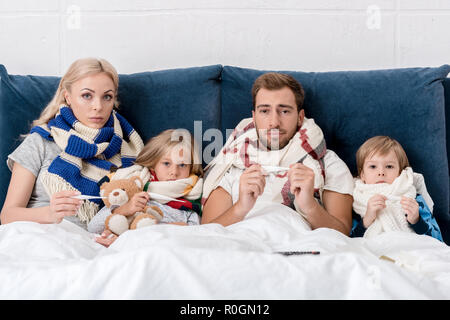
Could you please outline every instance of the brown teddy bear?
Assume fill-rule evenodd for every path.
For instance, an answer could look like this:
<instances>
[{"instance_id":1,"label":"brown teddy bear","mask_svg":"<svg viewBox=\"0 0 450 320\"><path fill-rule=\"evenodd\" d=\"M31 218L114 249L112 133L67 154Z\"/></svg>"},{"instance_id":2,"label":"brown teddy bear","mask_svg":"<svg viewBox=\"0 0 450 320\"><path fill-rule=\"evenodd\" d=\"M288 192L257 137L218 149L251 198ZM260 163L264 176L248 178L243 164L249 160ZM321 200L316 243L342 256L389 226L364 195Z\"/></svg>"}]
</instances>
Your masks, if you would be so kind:
<instances>
[{"instance_id":1,"label":"brown teddy bear","mask_svg":"<svg viewBox=\"0 0 450 320\"><path fill-rule=\"evenodd\" d=\"M163 218L163 212L156 206L146 206L143 212L137 212L134 214L127 216L120 214L110 214L105 221L105 230L107 229L117 235L119 235L128 230L139 228L156 224ZM139 177L135 176L128 179L122 179L112 180L102 183L100 187L100 196L105 197L103 201L108 208L121 206L129 201L133 196L135 194L143 191L144 186L143 182Z\"/></svg>"}]
</instances>

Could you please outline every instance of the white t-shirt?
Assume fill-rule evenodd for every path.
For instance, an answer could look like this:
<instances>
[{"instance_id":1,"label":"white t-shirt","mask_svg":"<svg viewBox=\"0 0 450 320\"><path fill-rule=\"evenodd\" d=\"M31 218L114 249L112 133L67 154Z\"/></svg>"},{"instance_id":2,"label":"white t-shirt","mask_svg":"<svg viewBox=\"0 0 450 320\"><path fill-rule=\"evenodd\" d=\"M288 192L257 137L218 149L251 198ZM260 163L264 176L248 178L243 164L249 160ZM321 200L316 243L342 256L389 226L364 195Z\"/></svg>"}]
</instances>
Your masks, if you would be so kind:
<instances>
[{"instance_id":1,"label":"white t-shirt","mask_svg":"<svg viewBox=\"0 0 450 320\"><path fill-rule=\"evenodd\" d=\"M339 158L337 154L331 150L328 149L324 157L325 171L325 175L324 190L334 191L339 193L353 195L354 183L353 178L345 162ZM237 202L239 198L239 180L243 170L233 166L225 173L218 186L226 190L232 197L233 204ZM257 199L256 203L269 200L273 198L274 190L273 192L271 182L274 178L274 174L269 174L266 178L266 183L263 194Z\"/></svg>"}]
</instances>

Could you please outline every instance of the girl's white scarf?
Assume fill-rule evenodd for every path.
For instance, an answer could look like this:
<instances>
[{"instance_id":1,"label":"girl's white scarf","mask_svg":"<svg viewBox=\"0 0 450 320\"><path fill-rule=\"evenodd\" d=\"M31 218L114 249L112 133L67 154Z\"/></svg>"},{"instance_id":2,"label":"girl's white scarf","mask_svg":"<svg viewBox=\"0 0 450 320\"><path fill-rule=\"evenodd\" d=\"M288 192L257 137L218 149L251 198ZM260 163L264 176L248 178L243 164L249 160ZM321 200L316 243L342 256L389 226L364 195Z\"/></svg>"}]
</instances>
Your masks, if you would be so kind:
<instances>
[{"instance_id":1,"label":"girl's white scarf","mask_svg":"<svg viewBox=\"0 0 450 320\"><path fill-rule=\"evenodd\" d=\"M414 175L412 169L409 167L403 170L400 175L396 178L392 184L383 183L381 184L366 184L359 178L355 178L355 187L353 195L354 200L353 205L354 211L364 218L367 208L367 204L369 199L376 194L380 194L387 197L386 206L377 216L375 220L367 229L364 235L367 238L373 237L383 232L390 231L397 231L414 232L410 227L400 204L400 199L403 196L415 199L416 195L416 189L414 185Z\"/></svg>"},{"instance_id":2,"label":"girl's white scarf","mask_svg":"<svg viewBox=\"0 0 450 320\"><path fill-rule=\"evenodd\" d=\"M135 165L125 168L118 169L111 178L111 180L128 179L134 176L140 177L145 185L150 181L147 191L159 194L176 199L180 198L184 198L188 200L196 200L200 198L202 194L203 179L192 173L189 177L172 181L161 181L157 180L156 175L147 168L136 164ZM157 202L164 204L169 202L169 200L158 199Z\"/></svg>"},{"instance_id":3,"label":"girl's white scarf","mask_svg":"<svg viewBox=\"0 0 450 320\"><path fill-rule=\"evenodd\" d=\"M325 172L324 171L323 158L326 152L326 145L322 130L315 123L313 119L309 119L305 117L302 125L286 146L279 150L268 150L259 144L258 134L252 118L248 118L241 121L237 126L218 155L207 165L203 190L202 204L204 204L213 190L217 187L227 170L233 166L243 170L256 162L262 165L287 167L294 163L300 162L314 170L315 176L314 186L317 198L321 198L323 189ZM293 208L295 204L293 194L289 193L290 185L286 171L277 173L273 182L274 190L277 190L273 196L272 202L282 203Z\"/></svg>"}]
</instances>

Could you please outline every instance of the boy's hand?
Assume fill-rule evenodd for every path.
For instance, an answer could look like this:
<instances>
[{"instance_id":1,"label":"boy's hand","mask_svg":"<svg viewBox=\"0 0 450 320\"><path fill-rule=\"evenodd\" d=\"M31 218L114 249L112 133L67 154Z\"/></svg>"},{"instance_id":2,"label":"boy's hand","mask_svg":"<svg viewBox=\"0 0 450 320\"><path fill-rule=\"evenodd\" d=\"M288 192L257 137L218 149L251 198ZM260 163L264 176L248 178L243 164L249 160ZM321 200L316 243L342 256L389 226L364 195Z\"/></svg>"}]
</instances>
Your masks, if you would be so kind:
<instances>
[{"instance_id":1,"label":"boy's hand","mask_svg":"<svg viewBox=\"0 0 450 320\"><path fill-rule=\"evenodd\" d=\"M411 224L415 224L418 222L419 218L419 206L416 200L411 198L406 197L402 197L401 201L400 202L402 208L405 212L405 214L407 221Z\"/></svg>"},{"instance_id":2,"label":"boy's hand","mask_svg":"<svg viewBox=\"0 0 450 320\"><path fill-rule=\"evenodd\" d=\"M385 200L386 202L387 198L384 196L379 194L376 194L369 199L367 206L367 210L365 215L363 219L363 224L365 228L367 228L373 223L376 218L378 214L382 209L386 208Z\"/></svg>"}]
</instances>

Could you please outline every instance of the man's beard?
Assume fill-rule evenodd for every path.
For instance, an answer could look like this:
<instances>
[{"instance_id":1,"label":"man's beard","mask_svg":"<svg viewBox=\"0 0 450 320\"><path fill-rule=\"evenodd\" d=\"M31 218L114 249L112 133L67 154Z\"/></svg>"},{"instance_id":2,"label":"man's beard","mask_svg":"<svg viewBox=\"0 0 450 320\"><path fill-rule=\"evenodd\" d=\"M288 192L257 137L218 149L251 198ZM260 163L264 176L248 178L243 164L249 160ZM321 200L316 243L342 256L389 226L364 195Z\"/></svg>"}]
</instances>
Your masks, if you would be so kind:
<instances>
[{"instance_id":1,"label":"man's beard","mask_svg":"<svg viewBox=\"0 0 450 320\"><path fill-rule=\"evenodd\" d=\"M285 134L287 133L283 130L275 129L257 129L257 132L259 143L267 149L270 150L279 150L285 147L289 141L291 139L288 139L285 141L280 140L280 134ZM270 130L271 132L270 137L266 136Z\"/></svg>"}]
</instances>

